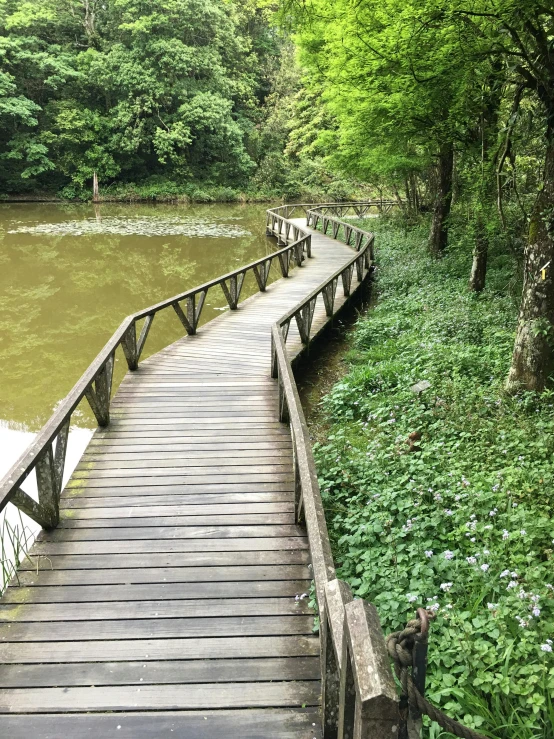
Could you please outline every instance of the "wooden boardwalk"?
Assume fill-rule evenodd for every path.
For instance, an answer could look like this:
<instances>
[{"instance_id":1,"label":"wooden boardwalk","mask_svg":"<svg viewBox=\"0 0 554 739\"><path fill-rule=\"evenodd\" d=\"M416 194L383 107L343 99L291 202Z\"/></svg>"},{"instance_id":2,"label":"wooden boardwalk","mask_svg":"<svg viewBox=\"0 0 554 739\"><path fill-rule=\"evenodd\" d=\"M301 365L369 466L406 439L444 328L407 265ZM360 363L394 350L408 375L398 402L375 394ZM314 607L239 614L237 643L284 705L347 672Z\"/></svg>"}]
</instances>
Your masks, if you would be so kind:
<instances>
[{"instance_id":1,"label":"wooden boardwalk","mask_svg":"<svg viewBox=\"0 0 554 739\"><path fill-rule=\"evenodd\" d=\"M319 644L307 598L312 576L306 531L295 524L290 428L277 421L277 384L270 376L270 331L272 324L354 256L351 248L306 227L304 218L293 222L312 235L312 259L239 306L141 363L138 370L126 376L112 402L110 426L96 432L61 497L61 521L54 531L41 534L19 574L0 602L0 736L14 739L56 737L105 737L270 738L312 739L321 737ZM292 323L287 346L292 354L301 346L297 330ZM319 301L314 319L315 328L326 321L323 303Z\"/></svg>"}]
</instances>

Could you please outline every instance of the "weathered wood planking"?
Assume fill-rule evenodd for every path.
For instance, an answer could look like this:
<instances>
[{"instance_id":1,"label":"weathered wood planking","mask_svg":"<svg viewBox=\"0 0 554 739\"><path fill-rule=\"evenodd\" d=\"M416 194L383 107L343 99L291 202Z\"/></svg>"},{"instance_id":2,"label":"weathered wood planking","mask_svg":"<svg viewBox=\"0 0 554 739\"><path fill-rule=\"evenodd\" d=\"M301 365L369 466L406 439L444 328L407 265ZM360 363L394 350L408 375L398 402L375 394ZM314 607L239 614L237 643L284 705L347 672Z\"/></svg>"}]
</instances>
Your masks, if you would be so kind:
<instances>
[{"instance_id":1,"label":"weathered wood planking","mask_svg":"<svg viewBox=\"0 0 554 739\"><path fill-rule=\"evenodd\" d=\"M312 259L256 296L141 363L136 371L127 375L112 402L110 425L97 431L61 496L61 522L54 531L42 534L0 604L0 735L14 737L147 737L176 735L200 739L218 737L320 738L319 640L312 632L312 617L306 599L312 577L306 532L295 523L290 431L277 420L278 391L270 375L272 324L350 259L353 250L314 231L312 235ZM311 325L314 336L328 319L320 299ZM302 346L294 321L287 342L292 357Z\"/></svg>"}]
</instances>

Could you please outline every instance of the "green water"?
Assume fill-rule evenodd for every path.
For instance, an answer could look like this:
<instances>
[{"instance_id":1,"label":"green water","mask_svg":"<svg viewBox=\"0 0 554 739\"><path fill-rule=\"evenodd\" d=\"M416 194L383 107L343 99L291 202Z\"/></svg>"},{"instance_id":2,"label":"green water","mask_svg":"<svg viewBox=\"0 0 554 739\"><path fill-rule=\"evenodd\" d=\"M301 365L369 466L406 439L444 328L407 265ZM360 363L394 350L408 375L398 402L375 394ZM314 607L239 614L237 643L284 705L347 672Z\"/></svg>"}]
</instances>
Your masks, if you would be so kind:
<instances>
[{"instance_id":1,"label":"green water","mask_svg":"<svg viewBox=\"0 0 554 739\"><path fill-rule=\"evenodd\" d=\"M6 431L35 432L46 422L57 402L65 396L126 315L209 280L274 251L276 242L265 237L265 205L113 205L4 204L0 205L0 424ZM185 333L173 309L156 316L143 355L148 356ZM227 305L220 288L209 291L201 322L214 318ZM84 427L95 425L84 402L71 423ZM245 281L242 298L258 290L252 274ZM124 374L124 359L117 357L116 381Z\"/></svg>"}]
</instances>

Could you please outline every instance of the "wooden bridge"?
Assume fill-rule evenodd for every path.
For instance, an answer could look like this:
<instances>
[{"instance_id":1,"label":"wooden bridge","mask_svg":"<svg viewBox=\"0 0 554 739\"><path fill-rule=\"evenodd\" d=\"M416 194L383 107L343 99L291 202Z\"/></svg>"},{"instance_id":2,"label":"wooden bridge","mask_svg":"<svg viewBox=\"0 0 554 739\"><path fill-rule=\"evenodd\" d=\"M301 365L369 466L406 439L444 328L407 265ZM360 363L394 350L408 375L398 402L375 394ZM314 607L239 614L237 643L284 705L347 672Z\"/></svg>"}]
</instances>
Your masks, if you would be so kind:
<instances>
[{"instance_id":1,"label":"wooden bridge","mask_svg":"<svg viewBox=\"0 0 554 739\"><path fill-rule=\"evenodd\" d=\"M372 202L321 206L286 206L268 211L267 231L278 239L276 252L236 271L128 317L0 485L0 510L11 502L44 528L0 602L0 736L14 739L56 737L111 737L264 738L395 737L399 725L397 697L375 608L353 597L347 585L336 578L307 430L291 366L335 313L364 285L371 268L373 236L341 217L390 204ZM100 426L62 492L62 480L71 414L86 396ZM138 364L155 315L169 308L176 312L187 336ZM199 320L207 292L220 286L231 310L199 328ZM130 370L112 399L111 388L115 352L121 347ZM241 286L251 271L260 291L240 304ZM319 633L314 632L314 615L308 603L313 580L321 619ZM36 477L38 500L21 488L32 476ZM268 285L271 264L278 264L283 278Z\"/></svg>"}]
</instances>

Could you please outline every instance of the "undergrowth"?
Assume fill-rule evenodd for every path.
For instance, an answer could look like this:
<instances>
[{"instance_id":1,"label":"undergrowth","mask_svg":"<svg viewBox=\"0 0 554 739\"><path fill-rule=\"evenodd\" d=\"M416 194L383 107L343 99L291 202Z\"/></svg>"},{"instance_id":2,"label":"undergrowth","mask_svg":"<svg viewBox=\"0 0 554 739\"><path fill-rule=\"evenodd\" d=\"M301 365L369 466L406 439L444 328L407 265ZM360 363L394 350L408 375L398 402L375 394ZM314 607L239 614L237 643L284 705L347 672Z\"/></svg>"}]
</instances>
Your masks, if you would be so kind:
<instances>
[{"instance_id":1,"label":"undergrowth","mask_svg":"<svg viewBox=\"0 0 554 739\"><path fill-rule=\"evenodd\" d=\"M315 446L318 473L340 578L349 581L355 594L376 604L386 633L401 628L419 605L435 613L431 628L427 696L449 714L489 736L501 739L552 739L554 735L554 525L551 520L554 473L554 393L505 395L503 385L511 357L517 309L514 297L517 272L514 257L493 249L486 290L478 297L468 292L468 250L461 243L439 262L426 256L426 231L421 227L406 231L389 223L371 220L364 227L377 231L378 299L376 307L356 326L347 374L322 401L329 427L326 443ZM431 739L447 736L434 724L424 730ZM410 389L422 380L430 386L418 394Z\"/></svg>"}]
</instances>

